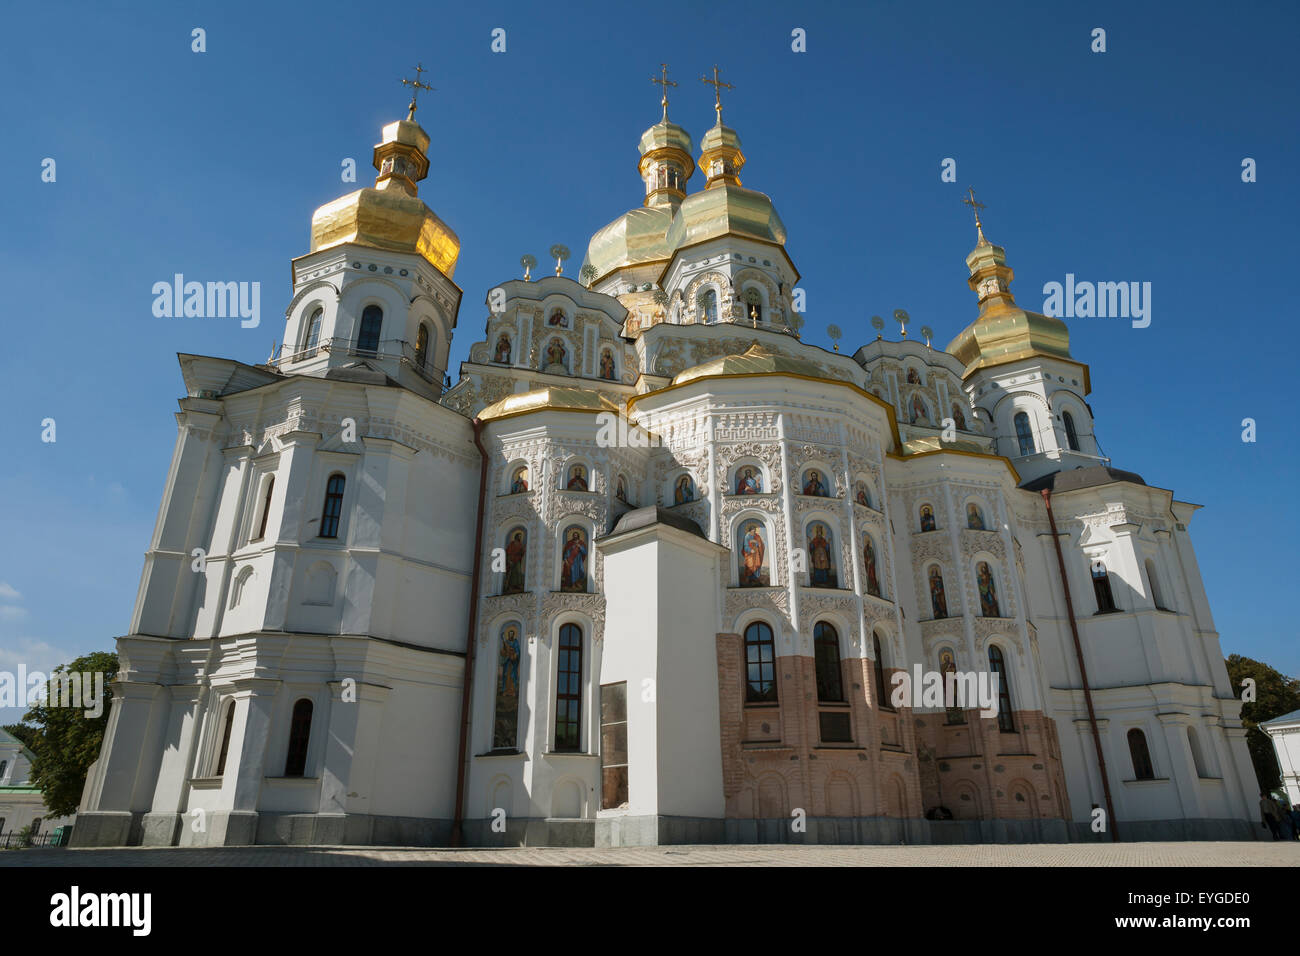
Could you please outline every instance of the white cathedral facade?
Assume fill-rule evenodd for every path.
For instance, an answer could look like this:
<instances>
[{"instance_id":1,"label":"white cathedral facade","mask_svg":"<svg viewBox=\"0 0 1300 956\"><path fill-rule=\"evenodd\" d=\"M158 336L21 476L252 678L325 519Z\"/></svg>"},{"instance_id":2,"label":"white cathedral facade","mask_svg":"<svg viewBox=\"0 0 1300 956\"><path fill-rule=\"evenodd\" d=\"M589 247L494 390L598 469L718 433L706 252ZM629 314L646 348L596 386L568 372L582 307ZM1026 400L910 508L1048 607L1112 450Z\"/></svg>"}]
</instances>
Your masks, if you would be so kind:
<instances>
[{"instance_id":1,"label":"white cathedral facade","mask_svg":"<svg viewBox=\"0 0 1300 956\"><path fill-rule=\"evenodd\" d=\"M457 236L416 194L429 169L428 136L411 115L386 127L374 156L378 181L315 211L309 252L292 261L294 291L279 355L262 365L184 353L177 440L128 635L117 639L120 667L103 751L87 778L74 845L345 844L610 845L749 841L912 842L1255 838L1255 778L1188 530L1196 506L1109 464L1095 440L1087 366L1071 355L1064 322L1016 306L1004 250L979 234L966 263L979 311L944 351L905 337L838 354L800 341L796 268L770 197L741 185L742 144L718 113L699 150L665 114L639 141L644 202L594 234L578 277L515 278L488 292L486 329L452 387L445 371L460 306ZM894 697L898 674L979 674L996 679L996 713L950 698Z\"/></svg>"}]
</instances>

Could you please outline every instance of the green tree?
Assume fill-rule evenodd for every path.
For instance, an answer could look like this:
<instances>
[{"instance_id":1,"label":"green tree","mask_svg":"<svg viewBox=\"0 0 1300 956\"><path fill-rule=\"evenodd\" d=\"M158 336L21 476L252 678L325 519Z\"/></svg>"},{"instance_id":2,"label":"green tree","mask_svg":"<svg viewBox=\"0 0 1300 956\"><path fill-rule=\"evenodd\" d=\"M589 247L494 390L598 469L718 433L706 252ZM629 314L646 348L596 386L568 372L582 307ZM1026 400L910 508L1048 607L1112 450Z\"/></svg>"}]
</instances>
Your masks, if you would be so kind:
<instances>
[{"instance_id":1,"label":"green tree","mask_svg":"<svg viewBox=\"0 0 1300 956\"><path fill-rule=\"evenodd\" d=\"M98 672L104 675L104 698L102 711L98 717L86 717L85 708L57 706L58 701L49 697L33 706L24 716L24 723L31 725L35 735L28 745L35 755L31 773L31 783L41 789L49 816L65 816L76 812L89 768L98 756L109 718L112 696L108 683L117 675L118 656L111 652L93 652L54 669L56 674L79 672L84 675Z\"/></svg>"},{"instance_id":2,"label":"green tree","mask_svg":"<svg viewBox=\"0 0 1300 956\"><path fill-rule=\"evenodd\" d=\"M1241 718L1247 732L1248 747L1261 790L1273 790L1281 785L1280 773L1271 739L1259 728L1259 724L1300 708L1300 679L1287 677L1265 663L1233 653L1225 661L1230 679L1237 694L1243 693L1242 683L1246 678L1254 679L1256 700L1242 704Z\"/></svg>"},{"instance_id":3,"label":"green tree","mask_svg":"<svg viewBox=\"0 0 1300 956\"><path fill-rule=\"evenodd\" d=\"M2 729L18 739L23 745L29 749L33 749L35 741L39 736L40 732L37 728L29 726L25 724L20 723L18 724L4 725Z\"/></svg>"}]
</instances>

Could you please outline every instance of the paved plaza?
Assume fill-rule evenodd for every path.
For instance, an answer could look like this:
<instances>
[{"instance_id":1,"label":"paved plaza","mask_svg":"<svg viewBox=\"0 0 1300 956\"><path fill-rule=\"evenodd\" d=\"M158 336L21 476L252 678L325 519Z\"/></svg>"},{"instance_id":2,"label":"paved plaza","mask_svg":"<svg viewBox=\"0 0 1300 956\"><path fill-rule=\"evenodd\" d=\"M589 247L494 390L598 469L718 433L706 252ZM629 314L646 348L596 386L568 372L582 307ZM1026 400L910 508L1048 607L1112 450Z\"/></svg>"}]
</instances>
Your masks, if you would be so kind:
<instances>
[{"instance_id":1,"label":"paved plaza","mask_svg":"<svg viewBox=\"0 0 1300 956\"><path fill-rule=\"evenodd\" d=\"M1157 843L918 846L741 845L616 848L562 848L546 847L446 849L442 848L261 846L201 848L30 849L0 852L0 867L27 866L149 867L156 866L454 866L458 865L549 866L895 866L1196 867L1201 866L1294 867L1300 864L1300 841L1278 842L1161 842Z\"/></svg>"}]
</instances>

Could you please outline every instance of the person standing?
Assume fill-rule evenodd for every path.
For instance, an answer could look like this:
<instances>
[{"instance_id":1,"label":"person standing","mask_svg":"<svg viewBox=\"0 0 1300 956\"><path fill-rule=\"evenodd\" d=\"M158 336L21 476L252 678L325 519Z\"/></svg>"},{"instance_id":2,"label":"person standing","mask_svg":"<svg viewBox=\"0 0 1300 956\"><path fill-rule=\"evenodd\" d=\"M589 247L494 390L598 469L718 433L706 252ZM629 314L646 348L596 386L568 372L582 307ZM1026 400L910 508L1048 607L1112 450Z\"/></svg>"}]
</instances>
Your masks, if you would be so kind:
<instances>
[{"instance_id":1,"label":"person standing","mask_svg":"<svg viewBox=\"0 0 1300 956\"><path fill-rule=\"evenodd\" d=\"M1260 801L1261 823L1270 830L1274 841L1283 839L1281 828L1281 811L1279 806L1270 794L1262 792Z\"/></svg>"}]
</instances>

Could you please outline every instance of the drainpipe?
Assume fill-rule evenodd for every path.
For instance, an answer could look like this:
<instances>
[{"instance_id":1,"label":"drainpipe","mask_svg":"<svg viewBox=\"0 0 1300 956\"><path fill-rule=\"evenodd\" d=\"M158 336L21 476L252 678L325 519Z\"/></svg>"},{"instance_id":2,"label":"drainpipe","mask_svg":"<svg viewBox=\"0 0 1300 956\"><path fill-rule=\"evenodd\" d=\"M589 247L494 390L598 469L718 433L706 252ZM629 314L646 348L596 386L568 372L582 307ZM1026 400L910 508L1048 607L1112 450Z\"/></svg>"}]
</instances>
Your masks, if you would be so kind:
<instances>
[{"instance_id":1,"label":"drainpipe","mask_svg":"<svg viewBox=\"0 0 1300 956\"><path fill-rule=\"evenodd\" d=\"M485 424L476 417L472 421L474 443L481 456L480 478L478 496L475 543L472 558L471 591L463 682L457 770L457 781L454 814L450 842L453 847L463 846L463 811L467 764L468 737L473 674L477 641L475 635L477 625L485 503L489 458L480 438Z\"/></svg>"},{"instance_id":2,"label":"drainpipe","mask_svg":"<svg viewBox=\"0 0 1300 956\"><path fill-rule=\"evenodd\" d=\"M1096 720L1094 707L1073 606L1064 560L1050 499L1050 489L1044 488L1041 492L1047 512L1058 561L1059 568L1078 666L1099 768L1108 816L1108 828L1113 842L1118 842L1118 830L1103 752Z\"/></svg>"}]
</instances>

